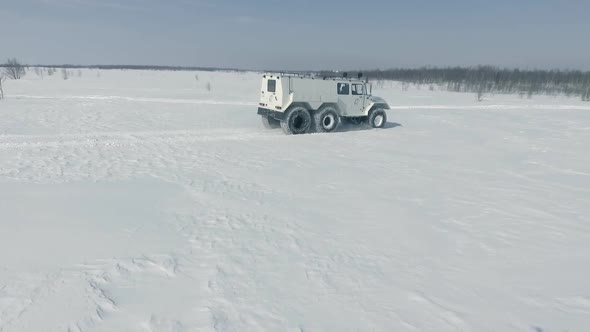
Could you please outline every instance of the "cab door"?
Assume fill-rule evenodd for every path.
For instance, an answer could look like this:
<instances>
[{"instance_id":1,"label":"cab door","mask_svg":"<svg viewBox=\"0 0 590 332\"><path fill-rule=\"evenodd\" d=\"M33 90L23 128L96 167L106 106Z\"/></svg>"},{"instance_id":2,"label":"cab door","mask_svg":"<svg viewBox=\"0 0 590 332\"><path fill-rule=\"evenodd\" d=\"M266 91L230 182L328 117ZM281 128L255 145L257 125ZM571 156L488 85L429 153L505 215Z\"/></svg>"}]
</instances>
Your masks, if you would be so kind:
<instances>
[{"instance_id":1,"label":"cab door","mask_svg":"<svg viewBox=\"0 0 590 332\"><path fill-rule=\"evenodd\" d=\"M364 108L364 84L360 83L348 82L337 82L337 87L338 103L341 110L346 116L361 116Z\"/></svg>"},{"instance_id":2,"label":"cab door","mask_svg":"<svg viewBox=\"0 0 590 332\"><path fill-rule=\"evenodd\" d=\"M366 88L366 84L361 82L356 83L351 83L351 94L353 98L355 105L355 115L360 115L358 116L364 115L364 110L367 105L368 101L368 94Z\"/></svg>"}]
</instances>

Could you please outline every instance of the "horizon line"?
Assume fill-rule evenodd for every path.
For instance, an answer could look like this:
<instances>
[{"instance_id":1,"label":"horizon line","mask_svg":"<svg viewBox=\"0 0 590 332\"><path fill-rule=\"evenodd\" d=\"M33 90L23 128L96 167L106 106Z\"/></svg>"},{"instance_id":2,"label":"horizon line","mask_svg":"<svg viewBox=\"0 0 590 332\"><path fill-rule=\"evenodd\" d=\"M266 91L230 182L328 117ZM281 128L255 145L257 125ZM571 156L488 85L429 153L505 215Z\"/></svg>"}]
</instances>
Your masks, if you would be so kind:
<instances>
[{"instance_id":1,"label":"horizon line","mask_svg":"<svg viewBox=\"0 0 590 332\"><path fill-rule=\"evenodd\" d=\"M178 65L130 65L126 64L106 65L102 64L88 65L62 64L21 64L21 66L28 68L47 68L80 69L94 69L115 70L119 69L138 70L161 70L184 71L223 71L246 72L278 72L291 73L338 72L357 72L366 71L368 72L400 70L447 69L470 69L487 68L512 71L517 70L527 72L554 72L558 71L563 72L577 72L590 73L590 70L566 68L554 68L548 69L502 66L485 64L473 65L448 65L442 66L430 65L399 67L363 69L341 69L337 70L331 69L326 69L314 70L308 69L296 70L274 69L239 68L225 67L192 66ZM0 63L0 68L8 67L7 63Z\"/></svg>"}]
</instances>

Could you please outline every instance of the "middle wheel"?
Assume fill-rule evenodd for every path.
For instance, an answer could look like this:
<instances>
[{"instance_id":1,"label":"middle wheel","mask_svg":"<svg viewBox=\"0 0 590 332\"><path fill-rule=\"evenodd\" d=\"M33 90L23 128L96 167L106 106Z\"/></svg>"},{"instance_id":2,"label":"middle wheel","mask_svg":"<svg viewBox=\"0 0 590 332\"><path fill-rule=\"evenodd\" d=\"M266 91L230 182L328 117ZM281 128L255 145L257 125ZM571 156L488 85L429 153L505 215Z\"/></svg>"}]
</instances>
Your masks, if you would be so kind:
<instances>
[{"instance_id":1,"label":"middle wheel","mask_svg":"<svg viewBox=\"0 0 590 332\"><path fill-rule=\"evenodd\" d=\"M314 119L315 131L320 133L323 132L331 132L335 131L338 127L340 122L340 118L335 108L331 107L324 107L317 111L314 115Z\"/></svg>"}]
</instances>

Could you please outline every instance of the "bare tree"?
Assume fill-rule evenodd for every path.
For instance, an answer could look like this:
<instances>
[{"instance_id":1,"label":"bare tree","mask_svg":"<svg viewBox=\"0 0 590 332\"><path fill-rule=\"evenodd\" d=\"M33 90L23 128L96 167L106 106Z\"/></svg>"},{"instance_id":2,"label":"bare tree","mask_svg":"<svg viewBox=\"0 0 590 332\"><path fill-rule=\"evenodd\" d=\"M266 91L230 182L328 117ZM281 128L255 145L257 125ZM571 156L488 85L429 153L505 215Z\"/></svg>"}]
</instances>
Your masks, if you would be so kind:
<instances>
[{"instance_id":1,"label":"bare tree","mask_svg":"<svg viewBox=\"0 0 590 332\"><path fill-rule=\"evenodd\" d=\"M211 84L209 81L206 86L207 91L211 91Z\"/></svg>"},{"instance_id":2,"label":"bare tree","mask_svg":"<svg viewBox=\"0 0 590 332\"><path fill-rule=\"evenodd\" d=\"M482 84L481 84L478 89L477 94L477 100L478 102L482 102L485 99L486 95L486 90L484 85Z\"/></svg>"},{"instance_id":3,"label":"bare tree","mask_svg":"<svg viewBox=\"0 0 590 332\"><path fill-rule=\"evenodd\" d=\"M4 66L4 72L7 77L13 79L20 79L25 75L26 71L23 65L22 65L14 58L12 59L8 59L5 65Z\"/></svg>"},{"instance_id":4,"label":"bare tree","mask_svg":"<svg viewBox=\"0 0 590 332\"><path fill-rule=\"evenodd\" d=\"M44 72L43 68L37 67L35 67L34 70L35 74L41 78L42 80L44 77Z\"/></svg>"},{"instance_id":5,"label":"bare tree","mask_svg":"<svg viewBox=\"0 0 590 332\"><path fill-rule=\"evenodd\" d=\"M62 68L62 76L64 80L67 80L69 78L69 74L66 68Z\"/></svg>"},{"instance_id":6,"label":"bare tree","mask_svg":"<svg viewBox=\"0 0 590 332\"><path fill-rule=\"evenodd\" d=\"M4 99L3 83L6 81L6 77L4 75L0 75L0 100Z\"/></svg>"}]
</instances>

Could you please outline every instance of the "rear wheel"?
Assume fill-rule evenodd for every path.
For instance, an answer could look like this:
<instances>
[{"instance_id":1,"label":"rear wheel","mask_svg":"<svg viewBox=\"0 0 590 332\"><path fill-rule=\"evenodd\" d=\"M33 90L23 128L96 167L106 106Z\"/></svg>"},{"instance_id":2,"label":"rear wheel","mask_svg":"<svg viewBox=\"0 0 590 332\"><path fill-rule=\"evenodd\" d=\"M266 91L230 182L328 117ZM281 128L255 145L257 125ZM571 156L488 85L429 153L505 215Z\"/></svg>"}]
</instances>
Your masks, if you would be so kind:
<instances>
[{"instance_id":1,"label":"rear wheel","mask_svg":"<svg viewBox=\"0 0 590 332\"><path fill-rule=\"evenodd\" d=\"M325 107L316 112L314 116L315 131L320 133L325 132L323 133L331 132L335 131L338 127L340 122L340 118L336 110L332 107Z\"/></svg>"},{"instance_id":2,"label":"rear wheel","mask_svg":"<svg viewBox=\"0 0 590 332\"><path fill-rule=\"evenodd\" d=\"M369 125L373 128L383 128L385 124L387 121L387 115L384 109L374 109L369 112L368 121Z\"/></svg>"},{"instance_id":3,"label":"rear wheel","mask_svg":"<svg viewBox=\"0 0 590 332\"><path fill-rule=\"evenodd\" d=\"M298 106L291 109L286 113L284 119L280 123L281 127L285 134L291 135L304 134L309 132L311 125L311 116L309 112L305 107Z\"/></svg>"},{"instance_id":4,"label":"rear wheel","mask_svg":"<svg viewBox=\"0 0 590 332\"><path fill-rule=\"evenodd\" d=\"M261 117L263 126L268 129L274 129L280 127L280 121L277 120L267 115L262 115Z\"/></svg>"}]
</instances>

